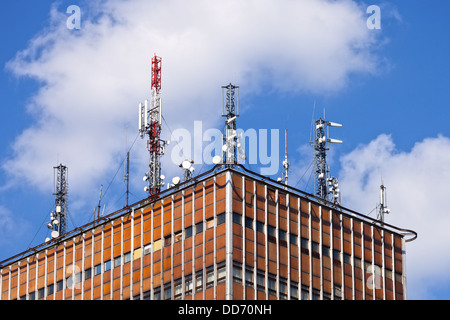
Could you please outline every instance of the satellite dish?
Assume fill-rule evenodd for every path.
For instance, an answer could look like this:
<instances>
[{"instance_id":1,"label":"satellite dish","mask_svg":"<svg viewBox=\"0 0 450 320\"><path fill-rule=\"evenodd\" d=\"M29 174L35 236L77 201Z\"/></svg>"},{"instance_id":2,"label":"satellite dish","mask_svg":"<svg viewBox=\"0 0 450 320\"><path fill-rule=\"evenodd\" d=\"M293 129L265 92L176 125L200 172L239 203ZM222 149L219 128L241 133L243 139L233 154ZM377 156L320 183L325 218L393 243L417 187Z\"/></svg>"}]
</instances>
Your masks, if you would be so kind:
<instances>
[{"instance_id":1,"label":"satellite dish","mask_svg":"<svg viewBox=\"0 0 450 320\"><path fill-rule=\"evenodd\" d=\"M191 167L189 168L190 172L194 172L195 168L193 167Z\"/></svg>"},{"instance_id":2,"label":"satellite dish","mask_svg":"<svg viewBox=\"0 0 450 320\"><path fill-rule=\"evenodd\" d=\"M222 151L225 152L227 151L228 147L227 145L223 145L222 147Z\"/></svg>"},{"instance_id":3,"label":"satellite dish","mask_svg":"<svg viewBox=\"0 0 450 320\"><path fill-rule=\"evenodd\" d=\"M164 174L163 176L162 174L160 177L161 180L164 180L165 178Z\"/></svg>"},{"instance_id":4,"label":"satellite dish","mask_svg":"<svg viewBox=\"0 0 450 320\"><path fill-rule=\"evenodd\" d=\"M185 169L189 169L191 166L191 162L188 160L184 160L182 163L182 167Z\"/></svg>"},{"instance_id":5,"label":"satellite dish","mask_svg":"<svg viewBox=\"0 0 450 320\"><path fill-rule=\"evenodd\" d=\"M147 181L148 180L148 176L147 175L143 177L143 181Z\"/></svg>"},{"instance_id":6,"label":"satellite dish","mask_svg":"<svg viewBox=\"0 0 450 320\"><path fill-rule=\"evenodd\" d=\"M53 222L54 225L56 225L60 222L56 219L54 219Z\"/></svg>"},{"instance_id":7,"label":"satellite dish","mask_svg":"<svg viewBox=\"0 0 450 320\"><path fill-rule=\"evenodd\" d=\"M52 231L51 235L52 237L53 238L57 238L59 236L59 232L57 231Z\"/></svg>"},{"instance_id":8,"label":"satellite dish","mask_svg":"<svg viewBox=\"0 0 450 320\"><path fill-rule=\"evenodd\" d=\"M173 184L176 185L180 183L180 178L177 176L173 178L172 181Z\"/></svg>"},{"instance_id":9,"label":"satellite dish","mask_svg":"<svg viewBox=\"0 0 450 320\"><path fill-rule=\"evenodd\" d=\"M214 164L218 164L221 163L222 159L220 156L217 155L213 157L212 161Z\"/></svg>"},{"instance_id":10,"label":"satellite dish","mask_svg":"<svg viewBox=\"0 0 450 320\"><path fill-rule=\"evenodd\" d=\"M50 240L50 238L48 236L45 240L45 242L51 241Z\"/></svg>"}]
</instances>

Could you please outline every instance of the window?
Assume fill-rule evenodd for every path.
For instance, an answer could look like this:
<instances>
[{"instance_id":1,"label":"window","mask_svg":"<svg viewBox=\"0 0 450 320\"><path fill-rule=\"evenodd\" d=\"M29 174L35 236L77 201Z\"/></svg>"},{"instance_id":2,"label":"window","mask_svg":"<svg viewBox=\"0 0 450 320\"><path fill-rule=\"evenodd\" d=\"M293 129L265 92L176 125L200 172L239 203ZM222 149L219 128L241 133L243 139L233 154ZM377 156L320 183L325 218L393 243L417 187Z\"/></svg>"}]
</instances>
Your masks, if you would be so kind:
<instances>
[{"instance_id":1,"label":"window","mask_svg":"<svg viewBox=\"0 0 450 320\"><path fill-rule=\"evenodd\" d=\"M217 283L219 283L224 282L226 277L226 273L225 262L222 262L217 265L217 274L218 272L217 279Z\"/></svg>"},{"instance_id":2,"label":"window","mask_svg":"<svg viewBox=\"0 0 450 320\"><path fill-rule=\"evenodd\" d=\"M279 293L280 299L287 299L287 279L282 277L280 277L279 280Z\"/></svg>"},{"instance_id":3,"label":"window","mask_svg":"<svg viewBox=\"0 0 450 320\"><path fill-rule=\"evenodd\" d=\"M254 283L253 276L253 268L248 266L246 266L245 273L245 282L246 286L251 287L253 287Z\"/></svg>"},{"instance_id":4,"label":"window","mask_svg":"<svg viewBox=\"0 0 450 320\"><path fill-rule=\"evenodd\" d=\"M289 237L290 244L297 245L297 241L298 237L296 234L291 233L290 232Z\"/></svg>"},{"instance_id":5,"label":"window","mask_svg":"<svg viewBox=\"0 0 450 320\"><path fill-rule=\"evenodd\" d=\"M264 233L264 223L259 221L256 221L256 230L259 232Z\"/></svg>"},{"instance_id":6,"label":"window","mask_svg":"<svg viewBox=\"0 0 450 320\"><path fill-rule=\"evenodd\" d=\"M170 282L164 285L164 299L166 300L170 300L171 298L171 284Z\"/></svg>"},{"instance_id":7,"label":"window","mask_svg":"<svg viewBox=\"0 0 450 320\"><path fill-rule=\"evenodd\" d=\"M181 299L182 297L182 282L181 278L174 280L174 291L175 289L174 295L174 299L177 300Z\"/></svg>"},{"instance_id":8,"label":"window","mask_svg":"<svg viewBox=\"0 0 450 320\"><path fill-rule=\"evenodd\" d=\"M351 264L351 258L349 254L345 253L344 252L343 257L344 263L349 264Z\"/></svg>"},{"instance_id":9,"label":"window","mask_svg":"<svg viewBox=\"0 0 450 320\"><path fill-rule=\"evenodd\" d=\"M214 267L212 266L210 267L208 267L206 271L206 288L209 288L213 286L214 284Z\"/></svg>"},{"instance_id":10,"label":"window","mask_svg":"<svg viewBox=\"0 0 450 320\"><path fill-rule=\"evenodd\" d=\"M121 264L121 260L122 260L121 256L117 256L119 257L114 258L114 268L120 266Z\"/></svg>"},{"instance_id":11,"label":"window","mask_svg":"<svg viewBox=\"0 0 450 320\"><path fill-rule=\"evenodd\" d=\"M233 264L233 281L237 283L242 283L242 264L234 261Z\"/></svg>"},{"instance_id":12,"label":"window","mask_svg":"<svg viewBox=\"0 0 450 320\"><path fill-rule=\"evenodd\" d=\"M312 291L312 300L320 300L320 290L316 289L313 288Z\"/></svg>"},{"instance_id":13,"label":"window","mask_svg":"<svg viewBox=\"0 0 450 320\"><path fill-rule=\"evenodd\" d=\"M99 264L95 266L95 271L94 275L98 275L101 274L102 270L102 268L101 264Z\"/></svg>"},{"instance_id":14,"label":"window","mask_svg":"<svg viewBox=\"0 0 450 320\"><path fill-rule=\"evenodd\" d=\"M167 247L171 245L171 239L172 241L171 236L172 235L169 235L165 237L164 240L164 246Z\"/></svg>"},{"instance_id":15,"label":"window","mask_svg":"<svg viewBox=\"0 0 450 320\"><path fill-rule=\"evenodd\" d=\"M333 249L333 260L336 262L340 262L340 254L339 250Z\"/></svg>"},{"instance_id":16,"label":"window","mask_svg":"<svg viewBox=\"0 0 450 320\"><path fill-rule=\"evenodd\" d=\"M92 268L89 268L85 270L85 280L87 280L91 278L92 274Z\"/></svg>"},{"instance_id":17,"label":"window","mask_svg":"<svg viewBox=\"0 0 450 320\"><path fill-rule=\"evenodd\" d=\"M196 234L198 234L202 232L203 232L203 221L200 222L195 225L196 229Z\"/></svg>"},{"instance_id":18,"label":"window","mask_svg":"<svg viewBox=\"0 0 450 320\"><path fill-rule=\"evenodd\" d=\"M54 292L54 284L51 284L49 285L47 290L48 290L47 294L50 295L52 295Z\"/></svg>"},{"instance_id":19,"label":"window","mask_svg":"<svg viewBox=\"0 0 450 320\"><path fill-rule=\"evenodd\" d=\"M225 213L220 213L222 214L217 215L217 225L221 225L221 224L225 223Z\"/></svg>"},{"instance_id":20,"label":"window","mask_svg":"<svg viewBox=\"0 0 450 320\"><path fill-rule=\"evenodd\" d=\"M198 292L202 290L203 290L203 273L202 271L198 271L196 274L196 291Z\"/></svg>"},{"instance_id":21,"label":"window","mask_svg":"<svg viewBox=\"0 0 450 320\"><path fill-rule=\"evenodd\" d=\"M291 282L290 289L290 295L291 299L298 299L298 283L294 282Z\"/></svg>"},{"instance_id":22,"label":"window","mask_svg":"<svg viewBox=\"0 0 450 320\"><path fill-rule=\"evenodd\" d=\"M258 270L257 271L257 289L261 291L264 291L265 287L265 280L264 271Z\"/></svg>"},{"instance_id":23,"label":"window","mask_svg":"<svg viewBox=\"0 0 450 320\"><path fill-rule=\"evenodd\" d=\"M29 300L35 300L36 298L35 291L31 292L29 294Z\"/></svg>"},{"instance_id":24,"label":"window","mask_svg":"<svg viewBox=\"0 0 450 320\"><path fill-rule=\"evenodd\" d=\"M309 240L305 238L301 238L301 250L302 252L307 254L309 253L308 244Z\"/></svg>"},{"instance_id":25,"label":"window","mask_svg":"<svg viewBox=\"0 0 450 320\"><path fill-rule=\"evenodd\" d=\"M328 246L322 245L322 255L325 257L330 257L330 248Z\"/></svg>"},{"instance_id":26,"label":"window","mask_svg":"<svg viewBox=\"0 0 450 320\"><path fill-rule=\"evenodd\" d=\"M57 291L61 291L63 288L63 280L59 280L57 283Z\"/></svg>"},{"instance_id":27,"label":"window","mask_svg":"<svg viewBox=\"0 0 450 320\"><path fill-rule=\"evenodd\" d=\"M185 277L185 296L190 296L192 293L193 284L192 279L192 274L190 274Z\"/></svg>"},{"instance_id":28,"label":"window","mask_svg":"<svg viewBox=\"0 0 450 320\"><path fill-rule=\"evenodd\" d=\"M128 252L124 254L124 263L127 263L131 261L131 252Z\"/></svg>"},{"instance_id":29,"label":"window","mask_svg":"<svg viewBox=\"0 0 450 320\"><path fill-rule=\"evenodd\" d=\"M104 270L105 272L110 270L111 268L111 260L109 260L105 262L105 268Z\"/></svg>"},{"instance_id":30,"label":"window","mask_svg":"<svg viewBox=\"0 0 450 320\"><path fill-rule=\"evenodd\" d=\"M287 232L283 230L279 229L279 241L280 245L287 247L285 246L287 246L286 235L287 237Z\"/></svg>"},{"instance_id":31,"label":"window","mask_svg":"<svg viewBox=\"0 0 450 320\"><path fill-rule=\"evenodd\" d=\"M214 219L210 219L206 221L206 229L209 229L214 227Z\"/></svg>"},{"instance_id":32,"label":"window","mask_svg":"<svg viewBox=\"0 0 450 320\"><path fill-rule=\"evenodd\" d=\"M186 239L192 236L192 226L190 226L186 228L185 231L185 237Z\"/></svg>"},{"instance_id":33,"label":"window","mask_svg":"<svg viewBox=\"0 0 450 320\"><path fill-rule=\"evenodd\" d=\"M150 244L146 245L144 247L144 255L147 255L151 253L151 251L152 245Z\"/></svg>"},{"instance_id":34,"label":"window","mask_svg":"<svg viewBox=\"0 0 450 320\"><path fill-rule=\"evenodd\" d=\"M276 295L276 275L269 273L268 276L268 286L269 294Z\"/></svg>"},{"instance_id":35,"label":"window","mask_svg":"<svg viewBox=\"0 0 450 320\"><path fill-rule=\"evenodd\" d=\"M45 297L45 288L42 288L38 289L38 299L41 299Z\"/></svg>"},{"instance_id":36,"label":"window","mask_svg":"<svg viewBox=\"0 0 450 320\"><path fill-rule=\"evenodd\" d=\"M245 217L245 227L248 228L253 229L253 219L249 217Z\"/></svg>"},{"instance_id":37,"label":"window","mask_svg":"<svg viewBox=\"0 0 450 320\"><path fill-rule=\"evenodd\" d=\"M309 287L305 285L302 285L301 290L301 299L304 300L309 300Z\"/></svg>"},{"instance_id":38,"label":"window","mask_svg":"<svg viewBox=\"0 0 450 320\"><path fill-rule=\"evenodd\" d=\"M233 212L233 223L235 223L239 225L241 225L241 220L242 216L240 214Z\"/></svg>"},{"instance_id":39,"label":"window","mask_svg":"<svg viewBox=\"0 0 450 320\"><path fill-rule=\"evenodd\" d=\"M159 286L155 288L154 291L154 300L161 300L161 287Z\"/></svg>"},{"instance_id":40,"label":"window","mask_svg":"<svg viewBox=\"0 0 450 320\"><path fill-rule=\"evenodd\" d=\"M182 239L182 233L181 231L177 233L174 235L174 241L175 243L181 241Z\"/></svg>"},{"instance_id":41,"label":"window","mask_svg":"<svg viewBox=\"0 0 450 320\"><path fill-rule=\"evenodd\" d=\"M276 242L276 237L275 239L276 231L275 227L268 225L267 228L268 236L268 240L272 242Z\"/></svg>"}]
</instances>

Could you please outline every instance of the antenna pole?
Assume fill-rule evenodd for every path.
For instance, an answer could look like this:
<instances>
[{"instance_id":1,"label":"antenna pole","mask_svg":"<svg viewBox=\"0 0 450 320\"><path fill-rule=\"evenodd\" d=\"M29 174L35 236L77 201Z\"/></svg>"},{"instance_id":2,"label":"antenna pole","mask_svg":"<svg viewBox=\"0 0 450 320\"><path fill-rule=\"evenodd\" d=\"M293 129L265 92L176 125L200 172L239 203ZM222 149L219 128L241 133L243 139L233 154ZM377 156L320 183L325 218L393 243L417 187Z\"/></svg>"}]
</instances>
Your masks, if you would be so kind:
<instances>
[{"instance_id":1,"label":"antenna pole","mask_svg":"<svg viewBox=\"0 0 450 320\"><path fill-rule=\"evenodd\" d=\"M329 138L329 127L341 127L341 124L331 122L320 119L315 122L315 139L313 143L315 152L315 189L314 191L317 196L325 200L336 203L340 203L340 195L338 187L337 178L328 176L330 172L326 160L326 156L329 149L329 143L343 143L339 140Z\"/></svg>"},{"instance_id":2,"label":"antenna pole","mask_svg":"<svg viewBox=\"0 0 450 320\"><path fill-rule=\"evenodd\" d=\"M129 199L129 164L130 160L129 158L130 154L131 153L127 152L126 161L126 173L125 177L126 181L126 207L128 207Z\"/></svg>"},{"instance_id":3,"label":"antenna pole","mask_svg":"<svg viewBox=\"0 0 450 320\"><path fill-rule=\"evenodd\" d=\"M288 171L289 165L287 155L287 129L285 129L285 160L283 161L284 173L284 181L285 185L288 185Z\"/></svg>"},{"instance_id":4,"label":"antenna pole","mask_svg":"<svg viewBox=\"0 0 450 320\"><path fill-rule=\"evenodd\" d=\"M58 166L54 167L54 191L53 195L56 195L55 202L55 211L51 213L51 220L47 227L52 230L52 239L62 235L66 233L67 229L67 206L68 184L68 170L66 166L61 164Z\"/></svg>"},{"instance_id":5,"label":"antenna pole","mask_svg":"<svg viewBox=\"0 0 450 320\"><path fill-rule=\"evenodd\" d=\"M144 104L145 105L139 104L139 129L142 139L144 135L148 135L147 145L150 155L149 166L149 170L144 177L144 181L148 181L148 186L143 190L148 191L149 198L156 198L160 191L163 184L161 177L161 165L160 156L164 154L164 148L167 142L161 139L161 119L162 115L161 111L162 107L161 96L161 71L162 59L155 54L152 59L151 82L151 104L149 109L146 100Z\"/></svg>"},{"instance_id":6,"label":"antenna pole","mask_svg":"<svg viewBox=\"0 0 450 320\"><path fill-rule=\"evenodd\" d=\"M224 163L228 165L232 165L237 163L237 140L236 123L236 119L239 115L239 87L234 85L230 83L230 84L226 86L222 86L222 91L224 96L223 105L223 111L222 116L226 118L225 125L224 152Z\"/></svg>"},{"instance_id":7,"label":"antenna pole","mask_svg":"<svg viewBox=\"0 0 450 320\"><path fill-rule=\"evenodd\" d=\"M97 216L97 221L100 217L100 215L101 203L102 193L103 185L101 185L101 189L100 192L98 205Z\"/></svg>"},{"instance_id":8,"label":"antenna pole","mask_svg":"<svg viewBox=\"0 0 450 320\"><path fill-rule=\"evenodd\" d=\"M386 197L386 188L383 183L383 181L382 180L380 187L380 198L379 211L378 216L380 221L383 226L384 222L384 215L390 213L390 209L387 208Z\"/></svg>"}]
</instances>

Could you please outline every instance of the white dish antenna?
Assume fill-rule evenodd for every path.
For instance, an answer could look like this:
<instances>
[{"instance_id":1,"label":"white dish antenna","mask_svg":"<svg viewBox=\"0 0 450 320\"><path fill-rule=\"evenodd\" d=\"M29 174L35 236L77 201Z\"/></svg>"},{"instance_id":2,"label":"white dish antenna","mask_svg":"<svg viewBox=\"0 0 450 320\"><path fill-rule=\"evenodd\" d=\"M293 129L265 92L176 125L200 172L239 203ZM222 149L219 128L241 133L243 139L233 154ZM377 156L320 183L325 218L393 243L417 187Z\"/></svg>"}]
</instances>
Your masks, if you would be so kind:
<instances>
[{"instance_id":1,"label":"white dish antenna","mask_svg":"<svg viewBox=\"0 0 450 320\"><path fill-rule=\"evenodd\" d=\"M177 176L172 179L172 183L175 185L179 184L181 180L180 177Z\"/></svg>"},{"instance_id":2,"label":"white dish antenna","mask_svg":"<svg viewBox=\"0 0 450 320\"><path fill-rule=\"evenodd\" d=\"M222 162L222 158L219 156L217 155L213 157L212 161L214 164L218 164Z\"/></svg>"},{"instance_id":3,"label":"white dish antenna","mask_svg":"<svg viewBox=\"0 0 450 320\"><path fill-rule=\"evenodd\" d=\"M188 160L184 160L182 163L182 167L185 169L189 169L191 166L191 162Z\"/></svg>"},{"instance_id":4,"label":"white dish antenna","mask_svg":"<svg viewBox=\"0 0 450 320\"><path fill-rule=\"evenodd\" d=\"M59 232L57 231L52 231L51 234L52 239L53 238L57 238L59 236Z\"/></svg>"}]
</instances>

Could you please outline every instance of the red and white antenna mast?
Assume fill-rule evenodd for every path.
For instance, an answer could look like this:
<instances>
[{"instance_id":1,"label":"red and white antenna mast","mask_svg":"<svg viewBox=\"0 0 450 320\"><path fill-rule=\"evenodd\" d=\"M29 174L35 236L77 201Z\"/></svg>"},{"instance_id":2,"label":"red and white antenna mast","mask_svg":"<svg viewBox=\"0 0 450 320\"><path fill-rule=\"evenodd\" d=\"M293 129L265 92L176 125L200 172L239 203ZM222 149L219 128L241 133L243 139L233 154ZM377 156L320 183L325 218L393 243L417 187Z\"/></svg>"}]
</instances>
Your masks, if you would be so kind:
<instances>
[{"instance_id":1,"label":"red and white antenna mast","mask_svg":"<svg viewBox=\"0 0 450 320\"><path fill-rule=\"evenodd\" d=\"M149 192L149 198L157 197L163 185L163 176L161 176L161 167L160 156L164 154L165 145L169 143L161 139L161 116L162 118L161 109L162 105L161 100L161 57L156 56L156 53L152 59L151 80L151 105L148 107L148 101L139 104L139 131L142 138L146 135L148 136L147 145L150 155L149 166L149 170L145 175L143 179L144 181L148 181L148 185L144 190Z\"/></svg>"}]
</instances>

